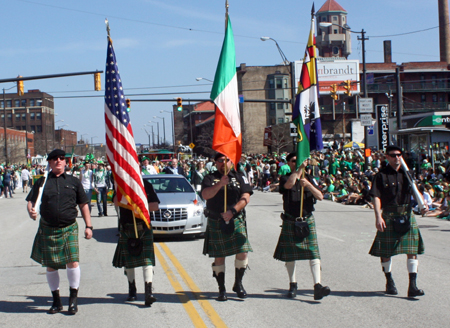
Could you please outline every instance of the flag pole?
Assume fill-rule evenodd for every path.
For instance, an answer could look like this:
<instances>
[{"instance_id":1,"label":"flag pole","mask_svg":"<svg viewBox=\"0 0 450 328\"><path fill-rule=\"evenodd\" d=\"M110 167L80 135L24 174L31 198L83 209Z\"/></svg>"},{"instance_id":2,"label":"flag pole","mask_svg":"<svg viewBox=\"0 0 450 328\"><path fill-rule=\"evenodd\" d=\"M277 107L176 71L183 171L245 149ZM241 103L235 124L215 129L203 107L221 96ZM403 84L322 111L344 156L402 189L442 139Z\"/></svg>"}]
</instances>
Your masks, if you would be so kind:
<instances>
[{"instance_id":1,"label":"flag pole","mask_svg":"<svg viewBox=\"0 0 450 328\"><path fill-rule=\"evenodd\" d=\"M225 5L226 10L225 21L225 32L226 34L228 23L228 11L229 5L228 0L226 0ZM225 185L224 188L224 213L228 212L227 211L227 185ZM224 171L226 177L228 173L227 170L228 157L226 155L225 159L225 163ZM229 224L229 221L226 221L226 224Z\"/></svg>"},{"instance_id":2,"label":"flag pole","mask_svg":"<svg viewBox=\"0 0 450 328\"><path fill-rule=\"evenodd\" d=\"M303 209L304 188L305 187L301 186L301 190L300 205L300 213L299 217L301 218L302 217ZM304 168L300 170L302 171L301 176L300 180L301 179L305 177L305 170Z\"/></svg>"}]
</instances>

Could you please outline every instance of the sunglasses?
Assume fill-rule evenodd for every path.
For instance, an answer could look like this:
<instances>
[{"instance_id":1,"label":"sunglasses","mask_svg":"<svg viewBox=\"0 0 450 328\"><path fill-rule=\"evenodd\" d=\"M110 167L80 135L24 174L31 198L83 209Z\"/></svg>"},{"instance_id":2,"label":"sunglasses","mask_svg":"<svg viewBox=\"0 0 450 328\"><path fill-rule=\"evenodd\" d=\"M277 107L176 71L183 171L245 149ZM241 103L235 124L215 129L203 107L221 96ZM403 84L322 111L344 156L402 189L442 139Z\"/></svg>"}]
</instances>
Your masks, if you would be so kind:
<instances>
[{"instance_id":1,"label":"sunglasses","mask_svg":"<svg viewBox=\"0 0 450 328\"><path fill-rule=\"evenodd\" d=\"M58 159L62 161L65 160L65 156L58 156L60 157L55 157L51 159L57 161Z\"/></svg>"},{"instance_id":2,"label":"sunglasses","mask_svg":"<svg viewBox=\"0 0 450 328\"><path fill-rule=\"evenodd\" d=\"M293 159L288 162L295 163L296 163L296 159Z\"/></svg>"},{"instance_id":3,"label":"sunglasses","mask_svg":"<svg viewBox=\"0 0 450 328\"><path fill-rule=\"evenodd\" d=\"M216 160L218 163L224 163L225 161L225 159L220 159Z\"/></svg>"},{"instance_id":4,"label":"sunglasses","mask_svg":"<svg viewBox=\"0 0 450 328\"><path fill-rule=\"evenodd\" d=\"M389 154L387 155L393 158L396 157L400 157L403 155L401 154L396 153L394 154Z\"/></svg>"}]
</instances>

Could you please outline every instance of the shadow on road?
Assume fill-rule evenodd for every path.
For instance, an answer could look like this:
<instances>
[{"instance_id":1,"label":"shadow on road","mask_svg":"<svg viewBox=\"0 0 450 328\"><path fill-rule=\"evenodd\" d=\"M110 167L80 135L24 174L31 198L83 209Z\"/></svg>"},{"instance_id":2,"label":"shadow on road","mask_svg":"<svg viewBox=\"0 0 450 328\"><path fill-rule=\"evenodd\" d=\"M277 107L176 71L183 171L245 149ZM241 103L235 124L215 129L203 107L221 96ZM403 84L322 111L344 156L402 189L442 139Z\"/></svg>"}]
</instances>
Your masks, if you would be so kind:
<instances>
[{"instance_id":1,"label":"shadow on road","mask_svg":"<svg viewBox=\"0 0 450 328\"><path fill-rule=\"evenodd\" d=\"M112 243L117 244L119 236L118 235L119 233L117 227L115 227L111 228L95 229L93 236L93 240L94 239L99 242L106 243Z\"/></svg>"}]
</instances>

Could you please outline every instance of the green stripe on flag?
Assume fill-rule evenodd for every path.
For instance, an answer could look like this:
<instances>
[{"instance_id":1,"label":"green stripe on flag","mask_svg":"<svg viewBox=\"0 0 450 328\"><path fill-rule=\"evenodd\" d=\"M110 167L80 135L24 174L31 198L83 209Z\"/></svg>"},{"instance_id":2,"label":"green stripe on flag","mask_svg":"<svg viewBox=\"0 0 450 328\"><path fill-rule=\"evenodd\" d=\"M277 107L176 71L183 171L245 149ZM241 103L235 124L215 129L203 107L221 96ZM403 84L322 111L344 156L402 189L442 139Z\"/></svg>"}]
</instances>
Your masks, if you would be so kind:
<instances>
[{"instance_id":1,"label":"green stripe on flag","mask_svg":"<svg viewBox=\"0 0 450 328\"><path fill-rule=\"evenodd\" d=\"M211 91L210 98L214 101L230 82L236 74L236 69L235 50L234 39L230 20L228 17L228 23L222 48L215 76L213 86Z\"/></svg>"},{"instance_id":2,"label":"green stripe on flag","mask_svg":"<svg viewBox=\"0 0 450 328\"><path fill-rule=\"evenodd\" d=\"M296 126L298 135L297 136L297 153L296 168L298 168L310 155L310 145L304 129L302 117L300 114L293 122Z\"/></svg>"}]
</instances>

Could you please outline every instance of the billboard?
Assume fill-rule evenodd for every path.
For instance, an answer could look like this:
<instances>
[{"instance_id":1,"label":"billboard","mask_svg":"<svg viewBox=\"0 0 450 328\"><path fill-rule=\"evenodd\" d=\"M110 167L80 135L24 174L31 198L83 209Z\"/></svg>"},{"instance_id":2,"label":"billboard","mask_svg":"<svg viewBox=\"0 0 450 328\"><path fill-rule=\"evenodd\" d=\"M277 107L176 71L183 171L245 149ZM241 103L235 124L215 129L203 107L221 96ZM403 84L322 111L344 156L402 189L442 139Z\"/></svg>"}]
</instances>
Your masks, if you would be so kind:
<instances>
[{"instance_id":1,"label":"billboard","mask_svg":"<svg viewBox=\"0 0 450 328\"><path fill-rule=\"evenodd\" d=\"M329 57L324 58L318 58L317 63L317 69L319 84L319 94L330 94L331 84L337 84L337 94L343 94L346 90L340 85L343 81L348 80L352 81L352 93L360 93L360 83L354 83L359 81L359 60L333 60ZM295 61L295 72L296 88L297 88L303 61Z\"/></svg>"}]
</instances>

